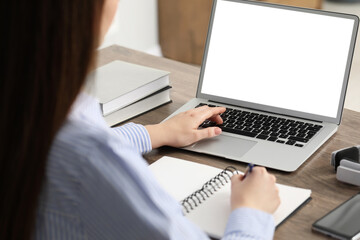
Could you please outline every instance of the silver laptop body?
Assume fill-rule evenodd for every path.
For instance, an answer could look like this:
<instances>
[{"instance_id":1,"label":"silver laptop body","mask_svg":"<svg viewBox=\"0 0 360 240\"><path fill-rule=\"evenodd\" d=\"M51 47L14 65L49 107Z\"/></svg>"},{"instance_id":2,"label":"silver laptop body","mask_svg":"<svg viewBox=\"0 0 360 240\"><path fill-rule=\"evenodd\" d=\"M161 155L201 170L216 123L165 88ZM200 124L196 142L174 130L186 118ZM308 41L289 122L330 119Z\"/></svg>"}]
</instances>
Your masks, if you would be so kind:
<instances>
[{"instance_id":1,"label":"silver laptop body","mask_svg":"<svg viewBox=\"0 0 360 240\"><path fill-rule=\"evenodd\" d=\"M225 131L218 137L201 141L185 148L192 151L214 155L229 159L263 166L289 172L294 171L337 131L341 118L359 21L357 16L257 2L240 0L214 0L196 97L188 102L166 119L178 113L194 108L201 104L206 104L234 109L231 113L237 112L229 128L243 128L238 116L255 115L267 120L270 118L297 124L302 127L307 126L303 131L297 130L296 134L288 129L292 140L280 138L280 133L275 141L259 138L263 129L257 130L257 136L240 135ZM306 142L301 141L310 131L313 136ZM315 132L306 130L316 126L321 129ZM246 130L255 131L251 124Z\"/></svg>"}]
</instances>

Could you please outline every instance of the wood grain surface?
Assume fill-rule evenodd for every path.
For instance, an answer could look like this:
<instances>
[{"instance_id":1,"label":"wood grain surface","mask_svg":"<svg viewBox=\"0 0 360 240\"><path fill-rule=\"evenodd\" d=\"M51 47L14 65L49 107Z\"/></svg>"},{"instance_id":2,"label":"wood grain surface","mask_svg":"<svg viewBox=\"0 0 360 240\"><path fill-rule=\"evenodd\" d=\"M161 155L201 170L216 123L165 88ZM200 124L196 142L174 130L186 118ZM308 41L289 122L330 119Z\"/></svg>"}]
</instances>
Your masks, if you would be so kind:
<instances>
[{"instance_id":1,"label":"wood grain surface","mask_svg":"<svg viewBox=\"0 0 360 240\"><path fill-rule=\"evenodd\" d=\"M312 200L299 211L291 217L276 230L274 239L327 239L324 235L311 231L311 224L338 205L358 192L360 188L342 183L336 180L334 169L330 165L330 157L332 152L338 149L355 145L360 144L360 113L346 109L344 109L342 122L337 132L319 149L296 171L292 173L286 173L269 169L268 171L276 175L278 183L312 189ZM99 56L98 67L115 60L121 60L165 70L171 72L170 77L170 82L172 86L171 98L173 102L131 120L136 123L147 124L154 124L160 122L190 99L195 97L198 79L200 70L199 67L189 65L172 60L153 56L118 46L111 46L100 51ZM201 154L194 153L170 147L163 147L155 150L145 156L146 160L151 163L163 156L172 156L221 168L231 165L235 166L244 172L246 164L217 157Z\"/></svg>"}]
</instances>

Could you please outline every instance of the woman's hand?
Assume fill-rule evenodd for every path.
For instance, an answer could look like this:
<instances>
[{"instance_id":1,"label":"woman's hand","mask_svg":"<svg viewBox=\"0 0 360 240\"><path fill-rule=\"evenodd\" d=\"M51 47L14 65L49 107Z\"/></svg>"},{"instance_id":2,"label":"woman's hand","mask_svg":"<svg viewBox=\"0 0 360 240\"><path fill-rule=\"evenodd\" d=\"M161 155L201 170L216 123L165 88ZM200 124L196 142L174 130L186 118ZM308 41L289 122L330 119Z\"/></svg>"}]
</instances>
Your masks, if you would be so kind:
<instances>
[{"instance_id":1,"label":"woman's hand","mask_svg":"<svg viewBox=\"0 0 360 240\"><path fill-rule=\"evenodd\" d=\"M251 173L247 174L245 180L243 175L234 175L231 180L232 183L231 188L231 206L232 210L242 207L247 207L257 209L271 214L274 213L280 204L279 190L275 183L276 179L274 175L268 173L266 169L262 167L254 167Z\"/></svg>"},{"instance_id":2,"label":"woman's hand","mask_svg":"<svg viewBox=\"0 0 360 240\"><path fill-rule=\"evenodd\" d=\"M217 124L223 123L223 121L219 115L227 109L223 107L214 107L202 106L176 115L170 119L162 123L154 125L147 125L146 128L149 132L153 148L155 148L166 145L176 147L181 147L189 145L193 143L202 139L213 137L219 135L223 131L218 127L211 127L203 129L198 129L199 125L207 119L209 119Z\"/></svg>"}]
</instances>

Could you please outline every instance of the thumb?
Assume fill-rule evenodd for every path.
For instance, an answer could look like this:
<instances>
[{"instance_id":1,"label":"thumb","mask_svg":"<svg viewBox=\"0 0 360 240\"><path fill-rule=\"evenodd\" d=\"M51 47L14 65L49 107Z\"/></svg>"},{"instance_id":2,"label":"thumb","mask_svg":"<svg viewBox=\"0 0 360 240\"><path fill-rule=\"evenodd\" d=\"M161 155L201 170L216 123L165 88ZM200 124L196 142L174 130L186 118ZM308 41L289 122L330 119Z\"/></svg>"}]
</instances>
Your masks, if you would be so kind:
<instances>
[{"instance_id":1,"label":"thumb","mask_svg":"<svg viewBox=\"0 0 360 240\"><path fill-rule=\"evenodd\" d=\"M197 138L198 138L197 141L207 138L209 138L217 136L221 134L222 132L221 128L217 127L210 127L208 128L197 130L198 131Z\"/></svg>"}]
</instances>

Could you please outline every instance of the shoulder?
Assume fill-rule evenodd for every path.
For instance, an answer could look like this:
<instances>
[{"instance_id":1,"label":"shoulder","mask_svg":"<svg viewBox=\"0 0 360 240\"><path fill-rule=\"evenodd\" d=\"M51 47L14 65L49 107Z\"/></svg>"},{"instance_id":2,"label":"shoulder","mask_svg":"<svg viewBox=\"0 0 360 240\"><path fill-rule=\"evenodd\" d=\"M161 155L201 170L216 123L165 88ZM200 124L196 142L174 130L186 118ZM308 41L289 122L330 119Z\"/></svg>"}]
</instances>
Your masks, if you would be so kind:
<instances>
[{"instance_id":1,"label":"shoulder","mask_svg":"<svg viewBox=\"0 0 360 240\"><path fill-rule=\"evenodd\" d=\"M53 142L49 155L48 164L48 168L55 168L63 171L70 172L77 175L71 177L81 178L82 173L90 168L96 168L92 170L99 171L99 167L101 170L105 164L115 164L117 168L118 168L126 162L130 156L140 157L141 156L135 148L127 142L122 140L121 138L113 134L110 129L101 125L94 124L90 122L73 119L68 119L58 133Z\"/></svg>"},{"instance_id":2,"label":"shoulder","mask_svg":"<svg viewBox=\"0 0 360 240\"><path fill-rule=\"evenodd\" d=\"M67 120L58 132L53 142L51 149L50 154L55 154L56 156L67 155L71 154L79 157L86 156L89 151L100 146L105 144L108 141L109 135L105 133L105 131L95 126L91 126L85 122L76 121L72 120Z\"/></svg>"},{"instance_id":3,"label":"shoulder","mask_svg":"<svg viewBox=\"0 0 360 240\"><path fill-rule=\"evenodd\" d=\"M133 150L126 146L119 143L115 137L100 126L95 126L90 123L68 119L59 131L54 140L48 156L46 171L46 181L44 187L44 194L43 203L46 205L55 206L63 212L72 212L67 208L74 209L70 206L78 205L85 189L93 189L97 188L96 186L101 185L110 176L122 176L117 172L122 171L127 162L127 158Z\"/></svg>"}]
</instances>

